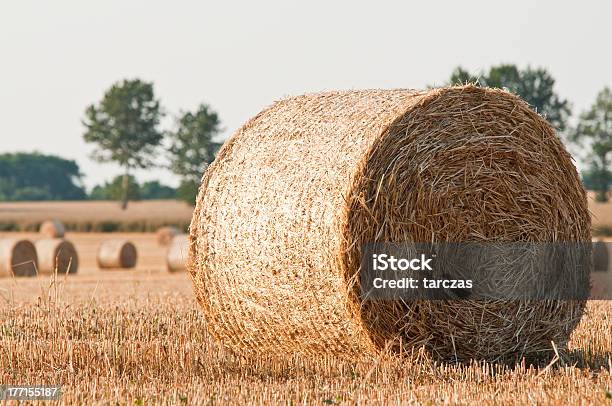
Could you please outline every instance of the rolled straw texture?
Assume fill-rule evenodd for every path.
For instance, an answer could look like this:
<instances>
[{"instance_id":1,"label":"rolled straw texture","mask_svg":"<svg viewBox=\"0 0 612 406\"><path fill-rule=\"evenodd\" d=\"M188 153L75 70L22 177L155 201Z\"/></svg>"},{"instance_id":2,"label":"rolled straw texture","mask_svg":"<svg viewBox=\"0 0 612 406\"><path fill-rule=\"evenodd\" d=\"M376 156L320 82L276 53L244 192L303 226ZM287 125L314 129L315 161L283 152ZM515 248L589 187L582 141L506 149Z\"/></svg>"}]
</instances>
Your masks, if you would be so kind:
<instances>
[{"instance_id":1,"label":"rolled straw texture","mask_svg":"<svg viewBox=\"0 0 612 406\"><path fill-rule=\"evenodd\" d=\"M54 239L43 239L39 240L35 243L39 264L39 272L44 273L51 274L57 271L57 273L68 273L72 274L77 272L79 264L79 260L77 252L73 244L68 240L52 238Z\"/></svg>"},{"instance_id":2,"label":"rolled straw texture","mask_svg":"<svg viewBox=\"0 0 612 406\"><path fill-rule=\"evenodd\" d=\"M133 243L123 239L110 239L102 242L99 249L97 259L99 268L103 269L120 268L131 268L135 267L137 260L137 250Z\"/></svg>"},{"instance_id":3,"label":"rolled straw texture","mask_svg":"<svg viewBox=\"0 0 612 406\"><path fill-rule=\"evenodd\" d=\"M170 272L179 272L187 270L187 263L189 256L189 236L186 234L179 234L173 238L170 244L167 254L167 267Z\"/></svg>"},{"instance_id":4,"label":"rolled straw texture","mask_svg":"<svg viewBox=\"0 0 612 406\"><path fill-rule=\"evenodd\" d=\"M34 245L31 241L11 238L0 239L0 277L19 276L35 276L37 272L38 260L36 250Z\"/></svg>"},{"instance_id":5,"label":"rolled straw texture","mask_svg":"<svg viewBox=\"0 0 612 406\"><path fill-rule=\"evenodd\" d=\"M468 85L427 91L395 90L340 91L305 95L279 101L250 120L229 139L203 177L191 225L190 268L197 298L203 308L211 334L237 353L329 354L349 357L424 346L439 359L480 359L499 360L552 351L551 340L561 349L581 317L585 302L432 301L403 303L360 300L359 279L361 251L365 243L386 242L591 241L590 222L586 196L571 158L551 126L518 97L505 91Z\"/></svg>"}]
</instances>

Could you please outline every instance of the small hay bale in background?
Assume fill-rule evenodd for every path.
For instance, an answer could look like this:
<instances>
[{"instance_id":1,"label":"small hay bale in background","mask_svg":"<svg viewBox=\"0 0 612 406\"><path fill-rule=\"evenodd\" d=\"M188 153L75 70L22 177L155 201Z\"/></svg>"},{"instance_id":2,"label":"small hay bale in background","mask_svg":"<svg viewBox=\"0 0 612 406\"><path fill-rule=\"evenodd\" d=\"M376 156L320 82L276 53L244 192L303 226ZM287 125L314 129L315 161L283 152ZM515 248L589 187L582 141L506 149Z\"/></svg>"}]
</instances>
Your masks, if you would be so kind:
<instances>
[{"instance_id":1,"label":"small hay bale in background","mask_svg":"<svg viewBox=\"0 0 612 406\"><path fill-rule=\"evenodd\" d=\"M592 252L593 260L593 268L594 272L591 275L591 299L610 299L612 296L612 273L609 268L609 252L607 244L602 238L597 240L593 240Z\"/></svg>"},{"instance_id":2,"label":"small hay bale in background","mask_svg":"<svg viewBox=\"0 0 612 406\"><path fill-rule=\"evenodd\" d=\"M605 241L601 239L596 239L598 240L593 240L592 252L593 260L593 268L595 272L607 272L609 268L609 254L607 245Z\"/></svg>"},{"instance_id":3,"label":"small hay bale in background","mask_svg":"<svg viewBox=\"0 0 612 406\"><path fill-rule=\"evenodd\" d=\"M0 239L0 277L13 276L35 276L37 272L38 262L36 249L33 243L28 240L8 238L4 239Z\"/></svg>"},{"instance_id":4,"label":"small hay bale in background","mask_svg":"<svg viewBox=\"0 0 612 406\"><path fill-rule=\"evenodd\" d=\"M123 239L110 239L112 240L107 240L101 243L98 253L97 259L99 268L103 269L114 268L131 268L135 267L137 259L137 250L133 243Z\"/></svg>"},{"instance_id":5,"label":"small hay bale in background","mask_svg":"<svg viewBox=\"0 0 612 406\"><path fill-rule=\"evenodd\" d=\"M167 267L170 272L178 272L187 270L187 263L189 255L189 235L185 234L179 234L174 237L171 242L167 254Z\"/></svg>"},{"instance_id":6,"label":"small hay bale in background","mask_svg":"<svg viewBox=\"0 0 612 406\"><path fill-rule=\"evenodd\" d=\"M363 246L376 242L409 243L460 242L591 242L591 227L586 195L571 157L550 125L518 97L505 91L469 85L424 91L400 90L373 90L329 92L292 97L275 103L251 119L227 141L203 177L192 220L189 270L211 334L236 352L326 354L354 357L362 354L376 356L387 348L395 350L425 346L437 358L449 360L487 359L492 361L553 354L552 341L562 350L582 316L585 301L376 301L360 299L359 273ZM588 269L551 271L544 276L579 281L581 290L588 291ZM507 281L518 291L531 289L533 279L526 268L516 268L516 280Z\"/></svg>"},{"instance_id":7,"label":"small hay bale in background","mask_svg":"<svg viewBox=\"0 0 612 406\"><path fill-rule=\"evenodd\" d=\"M65 234L65 228L62 222L58 220L47 220L42 223L39 230L40 234L47 238L63 238Z\"/></svg>"},{"instance_id":8,"label":"small hay bale in background","mask_svg":"<svg viewBox=\"0 0 612 406\"><path fill-rule=\"evenodd\" d=\"M57 268L57 273L68 273L72 274L77 272L79 263L78 254L73 244L67 240L55 238L37 240L35 244L37 252L39 265L39 272L50 274L55 273Z\"/></svg>"},{"instance_id":9,"label":"small hay bale in background","mask_svg":"<svg viewBox=\"0 0 612 406\"><path fill-rule=\"evenodd\" d=\"M162 246L168 246L171 242L174 237L179 234L178 228L171 226L166 227L160 227L156 232L156 236L158 244Z\"/></svg>"}]
</instances>

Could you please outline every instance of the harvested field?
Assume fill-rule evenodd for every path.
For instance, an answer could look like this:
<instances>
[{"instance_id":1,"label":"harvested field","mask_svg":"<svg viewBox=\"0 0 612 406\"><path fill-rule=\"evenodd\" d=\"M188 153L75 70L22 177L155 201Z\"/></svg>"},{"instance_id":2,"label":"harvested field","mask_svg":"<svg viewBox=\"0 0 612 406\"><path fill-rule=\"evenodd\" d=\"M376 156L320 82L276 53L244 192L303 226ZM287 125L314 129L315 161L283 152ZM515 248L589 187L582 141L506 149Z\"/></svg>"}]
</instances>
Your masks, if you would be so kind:
<instances>
[{"instance_id":1,"label":"harvested field","mask_svg":"<svg viewBox=\"0 0 612 406\"><path fill-rule=\"evenodd\" d=\"M481 363L461 365L435 363L422 353L417 353L408 361L383 357L349 362L332 358L320 359L295 358L283 361L237 358L226 351L207 334L204 318L194 299L188 274L173 274L153 268L164 268L161 259L156 267L139 267L139 271L92 272L59 277L57 281L44 277L0 280L0 384L11 383L42 382L63 384L63 402L74 404L204 404L355 404L478 404L483 405L518 404L608 404L612 395L612 302L590 302L587 307L588 314L574 333L570 346L570 359L536 367ZM138 241L155 244L154 234Z\"/></svg>"},{"instance_id":2,"label":"harvested field","mask_svg":"<svg viewBox=\"0 0 612 406\"><path fill-rule=\"evenodd\" d=\"M146 201L130 202L126 211L122 210L118 202L110 201L14 202L0 202L0 231L37 231L42 223L50 218L59 220L63 223L68 231L96 231L100 232L121 231L148 232L155 231L162 226L171 225L185 230L191 218L193 208L186 203L174 200L152 200Z\"/></svg>"},{"instance_id":3,"label":"harvested field","mask_svg":"<svg viewBox=\"0 0 612 406\"><path fill-rule=\"evenodd\" d=\"M97 263L97 256L99 247L102 241L113 239L125 239L133 242L138 250L138 259L135 267L132 271L136 271L140 276L142 273L166 271L166 247L160 247L157 242L155 233L90 233L68 232L66 235L66 239L73 243L79 256L79 274L95 274L100 272ZM0 238L23 238L33 241L43 238L39 233L28 233L0 232Z\"/></svg>"},{"instance_id":4,"label":"harvested field","mask_svg":"<svg viewBox=\"0 0 612 406\"><path fill-rule=\"evenodd\" d=\"M236 358L208 335L203 314L195 302L190 279L187 273L172 274L166 271L165 249L158 246L155 233L68 233L67 237L75 243L81 259L79 273L65 277L3 278L0 283L0 383L49 382L63 384L63 401L72 404L112 403L129 404L273 403L374 404L404 403L413 404L541 404L604 403L612 390L612 303L591 301L587 307L588 313L570 341L570 359L557 361L549 367L508 366L485 363L461 365L436 363L421 351L407 361L384 357L349 361L332 358L318 359L293 358L284 360ZM129 238L141 253L135 270L106 272L97 270L95 258L99 242L108 237ZM0 237L35 238L37 233L0 233Z\"/></svg>"}]
</instances>

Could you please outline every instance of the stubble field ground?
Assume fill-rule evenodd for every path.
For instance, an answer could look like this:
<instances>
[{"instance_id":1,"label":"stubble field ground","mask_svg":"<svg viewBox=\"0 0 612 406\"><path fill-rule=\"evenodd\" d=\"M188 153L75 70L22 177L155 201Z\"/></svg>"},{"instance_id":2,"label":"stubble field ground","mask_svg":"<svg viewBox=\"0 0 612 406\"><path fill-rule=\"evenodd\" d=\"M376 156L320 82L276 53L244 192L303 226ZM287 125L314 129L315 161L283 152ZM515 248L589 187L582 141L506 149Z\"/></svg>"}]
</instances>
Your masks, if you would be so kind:
<instances>
[{"instance_id":1,"label":"stubble field ground","mask_svg":"<svg viewBox=\"0 0 612 406\"><path fill-rule=\"evenodd\" d=\"M285 359L236 357L207 334L205 321L195 301L189 276L185 273L168 273L165 264L166 248L157 245L154 233L68 233L66 237L75 243L82 264L77 275L57 276L42 275L34 278L0 278L0 384L62 384L62 401L67 404L458 404L498 405L503 404L612 404L612 303L608 301L590 301L583 321L573 335L568 353L547 365L506 365L475 362L471 364L441 364L433 360L421 349L403 358L383 356L378 359L341 360L332 358L305 359L289 353ZM127 271L102 271L97 268L95 257L100 241L117 237L133 240L139 252L137 268ZM152 206L135 209L128 218L132 219L156 213ZM36 233L0 232L0 237L40 238ZM171 206L179 210L165 217L188 218L179 206ZM95 219L109 211L101 205L101 213L89 212ZM595 207L606 218L607 207ZM14 213L28 212L22 207L13 207ZM0 203L0 217L9 215ZM55 208L66 213L76 208ZM157 202L158 209L171 207ZM87 210L80 208L79 215L85 216Z\"/></svg>"}]
</instances>

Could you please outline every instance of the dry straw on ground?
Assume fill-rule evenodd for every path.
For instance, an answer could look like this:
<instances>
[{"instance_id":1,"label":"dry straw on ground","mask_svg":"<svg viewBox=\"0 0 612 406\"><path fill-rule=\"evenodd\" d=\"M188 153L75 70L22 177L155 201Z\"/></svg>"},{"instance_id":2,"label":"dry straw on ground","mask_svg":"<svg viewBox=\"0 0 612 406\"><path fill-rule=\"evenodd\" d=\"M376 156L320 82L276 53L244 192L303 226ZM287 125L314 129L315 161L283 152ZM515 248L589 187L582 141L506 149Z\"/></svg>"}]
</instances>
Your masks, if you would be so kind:
<instances>
[{"instance_id":1,"label":"dry straw on ground","mask_svg":"<svg viewBox=\"0 0 612 406\"><path fill-rule=\"evenodd\" d=\"M79 261L77 252L73 244L67 240L56 238L44 239L36 241L35 245L38 256L39 268L39 273L76 273L79 265Z\"/></svg>"},{"instance_id":2,"label":"dry straw on ground","mask_svg":"<svg viewBox=\"0 0 612 406\"><path fill-rule=\"evenodd\" d=\"M225 145L203 179L191 227L191 270L198 300L203 307L211 333L236 352L331 354L349 356L425 346L436 358L456 360L475 359L498 360L553 352L552 341L561 350L583 314L584 302L474 301L387 302L360 301L359 266L363 244L378 242L458 242L525 241L530 242L591 241L590 224L586 195L569 154L547 122L516 96L501 90L465 86L424 91L386 90L331 92L294 97L276 103L246 123ZM516 269L515 289L528 288L523 269Z\"/></svg>"},{"instance_id":3,"label":"dry straw on ground","mask_svg":"<svg viewBox=\"0 0 612 406\"><path fill-rule=\"evenodd\" d=\"M47 220L42 223L39 231L44 237L49 238L63 238L65 234L65 228L63 223L58 220Z\"/></svg>"},{"instance_id":4,"label":"dry straw on ground","mask_svg":"<svg viewBox=\"0 0 612 406\"><path fill-rule=\"evenodd\" d=\"M415 352L414 357L386 357L343 360L332 357L293 357L276 361L265 355L254 357L239 357L227 351L207 333L203 312L194 303L191 282L184 274L158 273L88 274L84 272L77 278L22 278L16 282L7 278L0 281L0 382L8 384L16 382L50 383L62 386L62 399L49 405L308 405L476 405L480 406L569 405L609 405L612 391L612 334L612 301L589 301L586 314L570 341L570 360L531 368L523 364L509 366L483 362L463 364L436 363L421 350Z\"/></svg>"},{"instance_id":5,"label":"dry straw on ground","mask_svg":"<svg viewBox=\"0 0 612 406\"><path fill-rule=\"evenodd\" d=\"M97 259L99 268L105 269L114 268L131 268L135 267L137 259L137 250L133 243L123 239L110 239L112 240L107 240L101 243L98 253Z\"/></svg>"},{"instance_id":6,"label":"dry straw on ground","mask_svg":"<svg viewBox=\"0 0 612 406\"><path fill-rule=\"evenodd\" d=\"M178 228L170 226L166 226L168 227L163 227L159 228L156 232L156 236L158 244L162 246L169 246L175 236L179 234Z\"/></svg>"},{"instance_id":7,"label":"dry straw on ground","mask_svg":"<svg viewBox=\"0 0 612 406\"><path fill-rule=\"evenodd\" d=\"M170 272L179 272L187 270L187 264L189 253L189 236L186 234L181 234L174 237L171 242L167 254L167 267Z\"/></svg>"},{"instance_id":8,"label":"dry straw on ground","mask_svg":"<svg viewBox=\"0 0 612 406\"><path fill-rule=\"evenodd\" d=\"M35 246L28 240L7 238L5 239L0 239L0 277L15 276L35 276L37 272L38 261Z\"/></svg>"}]
</instances>

